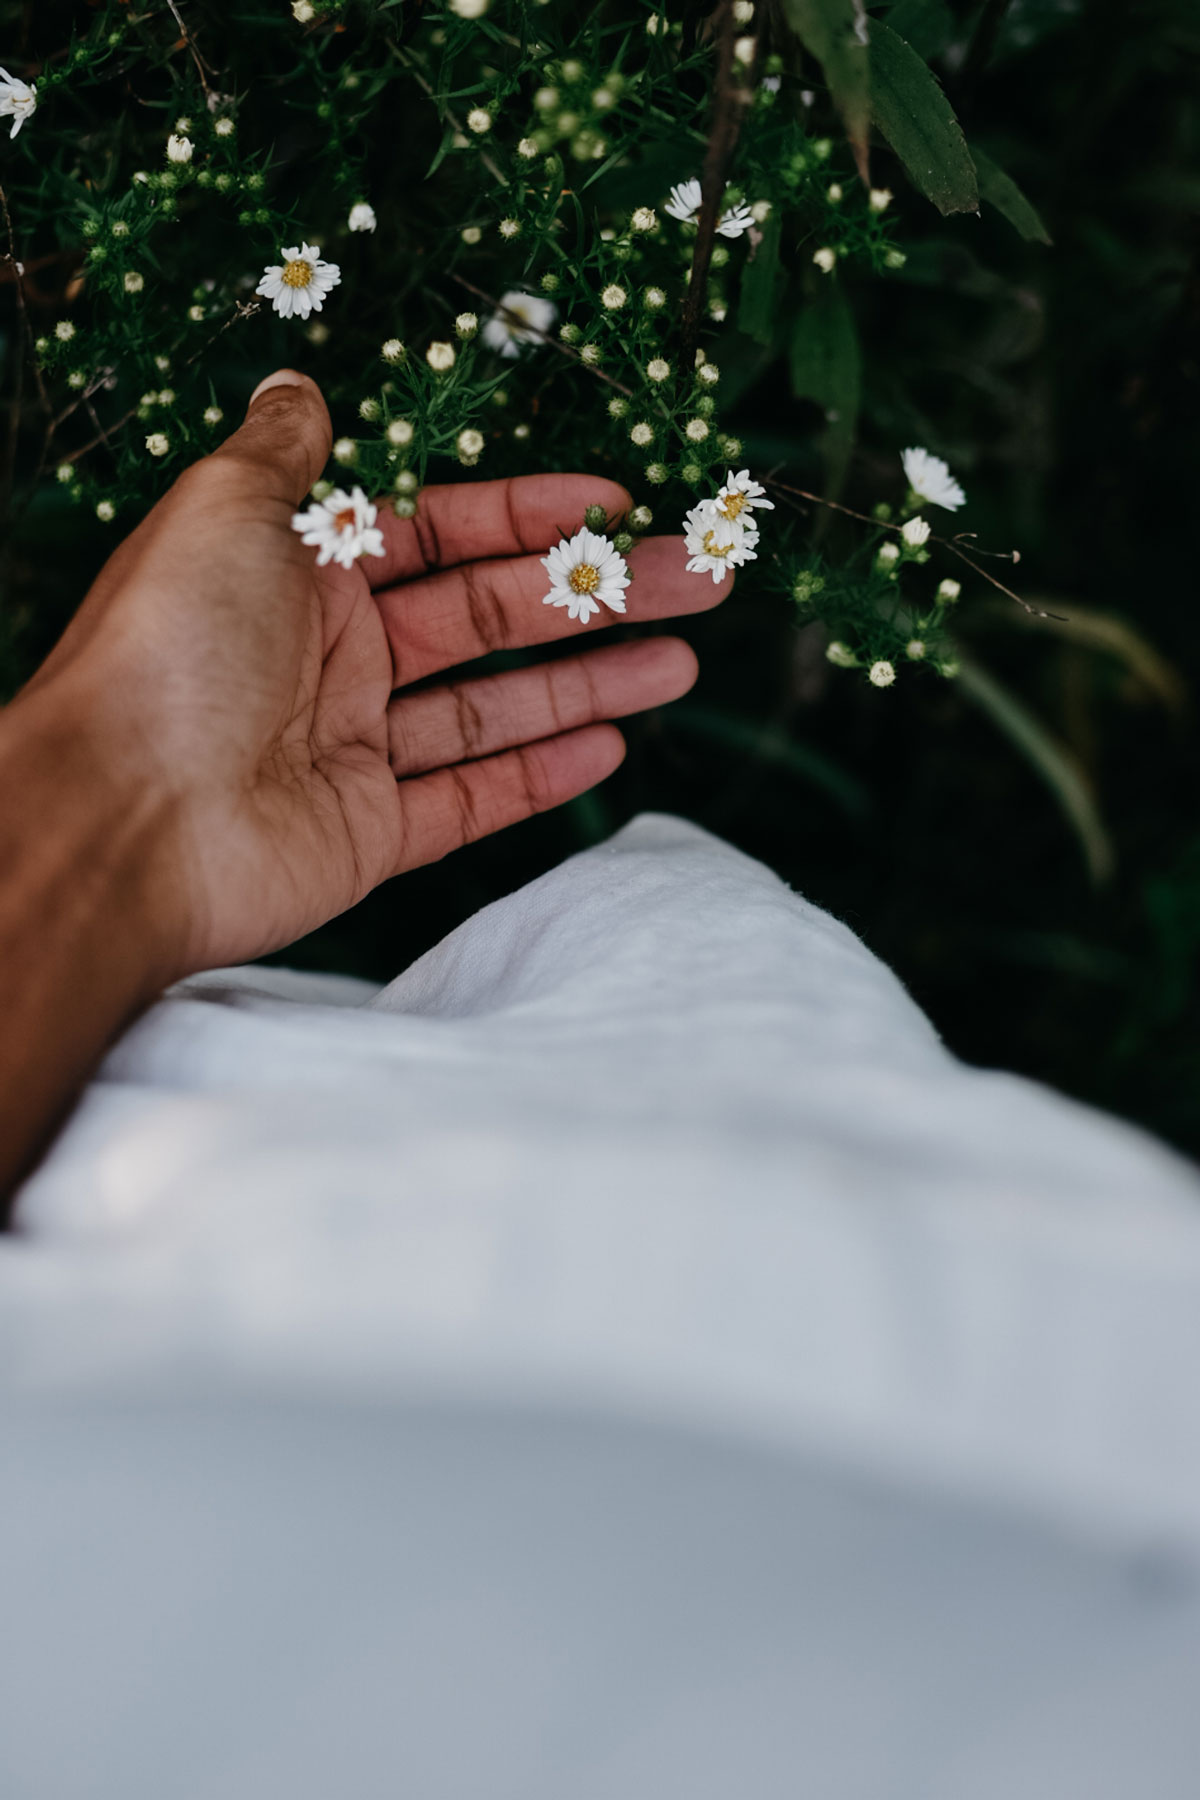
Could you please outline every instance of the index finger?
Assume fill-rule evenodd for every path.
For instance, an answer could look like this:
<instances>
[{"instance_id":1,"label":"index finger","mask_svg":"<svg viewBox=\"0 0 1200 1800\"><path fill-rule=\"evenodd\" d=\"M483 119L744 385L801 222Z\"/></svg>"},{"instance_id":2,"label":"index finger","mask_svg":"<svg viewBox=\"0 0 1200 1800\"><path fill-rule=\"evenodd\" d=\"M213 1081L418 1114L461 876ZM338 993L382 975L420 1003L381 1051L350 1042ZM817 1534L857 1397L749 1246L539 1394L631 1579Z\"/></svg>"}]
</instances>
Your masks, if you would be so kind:
<instances>
[{"instance_id":1,"label":"index finger","mask_svg":"<svg viewBox=\"0 0 1200 1800\"><path fill-rule=\"evenodd\" d=\"M386 504L380 506L377 522L384 534L384 556L363 563L373 588L385 587L435 569L486 558L494 558L547 549L562 536L570 536L582 526L586 507L600 504L611 521L625 513L632 502L626 489L610 480L579 474L548 473L476 483L472 482L427 487L421 491L415 516L399 519Z\"/></svg>"}]
</instances>

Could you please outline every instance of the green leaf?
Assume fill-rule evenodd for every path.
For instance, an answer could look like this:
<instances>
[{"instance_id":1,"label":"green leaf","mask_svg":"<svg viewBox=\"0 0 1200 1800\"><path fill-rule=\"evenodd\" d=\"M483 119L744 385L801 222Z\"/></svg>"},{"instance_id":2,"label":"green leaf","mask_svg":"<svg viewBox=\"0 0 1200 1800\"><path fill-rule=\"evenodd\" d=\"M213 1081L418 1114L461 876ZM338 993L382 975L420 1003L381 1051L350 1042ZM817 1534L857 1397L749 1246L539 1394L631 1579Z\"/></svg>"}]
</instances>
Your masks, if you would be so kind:
<instances>
[{"instance_id":1,"label":"green leaf","mask_svg":"<svg viewBox=\"0 0 1200 1800\"><path fill-rule=\"evenodd\" d=\"M1051 245L1052 240L1039 214L1014 181L981 151L975 149L972 154L977 176L979 197L986 204L994 206L1027 241Z\"/></svg>"},{"instance_id":2,"label":"green leaf","mask_svg":"<svg viewBox=\"0 0 1200 1800\"><path fill-rule=\"evenodd\" d=\"M906 41L925 60L942 53L953 39L955 28L954 19L946 0L898 0L887 16L888 27Z\"/></svg>"},{"instance_id":3,"label":"green leaf","mask_svg":"<svg viewBox=\"0 0 1200 1800\"><path fill-rule=\"evenodd\" d=\"M746 266L742 281L737 321L738 329L762 345L769 346L774 340L783 275L780 263L781 216L778 209L773 209L762 229L762 237L751 260Z\"/></svg>"},{"instance_id":4,"label":"green leaf","mask_svg":"<svg viewBox=\"0 0 1200 1800\"><path fill-rule=\"evenodd\" d=\"M861 178L867 183L870 70L867 35L872 29L862 0L784 0L785 16L805 47L820 63L835 104L843 120Z\"/></svg>"},{"instance_id":5,"label":"green leaf","mask_svg":"<svg viewBox=\"0 0 1200 1800\"><path fill-rule=\"evenodd\" d=\"M861 397L862 375L861 349L853 315L843 290L836 282L826 279L814 299L799 312L793 328L789 350L791 383L794 396L816 402L826 413L827 427L823 448L825 463L825 490L827 497L836 498L844 483L854 441Z\"/></svg>"},{"instance_id":6,"label":"green leaf","mask_svg":"<svg viewBox=\"0 0 1200 1800\"><path fill-rule=\"evenodd\" d=\"M942 214L978 211L979 198L975 167L958 121L935 76L910 45L880 21L872 21L870 45L870 101L872 117L917 186Z\"/></svg>"},{"instance_id":7,"label":"green leaf","mask_svg":"<svg viewBox=\"0 0 1200 1800\"><path fill-rule=\"evenodd\" d=\"M1059 743L1024 704L983 668L960 654L959 684L1021 752L1054 795L1078 839L1093 883L1099 887L1111 877L1115 864L1112 844L1099 812L1091 785L1068 748Z\"/></svg>"}]
</instances>

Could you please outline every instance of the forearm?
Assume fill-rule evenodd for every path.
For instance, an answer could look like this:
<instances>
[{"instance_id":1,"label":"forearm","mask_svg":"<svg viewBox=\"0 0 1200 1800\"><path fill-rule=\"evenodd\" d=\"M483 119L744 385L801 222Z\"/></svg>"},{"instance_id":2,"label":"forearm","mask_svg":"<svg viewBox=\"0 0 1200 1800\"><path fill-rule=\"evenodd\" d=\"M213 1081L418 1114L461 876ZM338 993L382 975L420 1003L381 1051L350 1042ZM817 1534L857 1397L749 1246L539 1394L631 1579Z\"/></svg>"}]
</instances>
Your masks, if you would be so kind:
<instances>
[{"instance_id":1,"label":"forearm","mask_svg":"<svg viewBox=\"0 0 1200 1800\"><path fill-rule=\"evenodd\" d=\"M0 1225L4 1224L12 1191L116 1034L174 975L158 890L167 830L166 807L137 776L134 748L93 743L79 698L66 687L47 684L0 712Z\"/></svg>"}]
</instances>

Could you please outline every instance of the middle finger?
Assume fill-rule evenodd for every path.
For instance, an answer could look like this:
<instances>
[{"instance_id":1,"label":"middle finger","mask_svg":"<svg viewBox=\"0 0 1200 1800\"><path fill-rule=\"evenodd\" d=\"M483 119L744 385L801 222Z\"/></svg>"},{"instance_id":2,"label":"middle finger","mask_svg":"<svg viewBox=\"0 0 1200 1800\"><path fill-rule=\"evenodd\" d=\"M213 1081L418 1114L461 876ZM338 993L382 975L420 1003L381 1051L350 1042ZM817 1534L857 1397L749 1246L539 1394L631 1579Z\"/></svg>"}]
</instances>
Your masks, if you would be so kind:
<instances>
[{"instance_id":1,"label":"middle finger","mask_svg":"<svg viewBox=\"0 0 1200 1800\"><path fill-rule=\"evenodd\" d=\"M606 608L585 627L569 618L566 609L545 607L543 599L551 584L538 554L485 561L433 573L375 595L392 651L394 686L398 687L501 649L531 646L593 631L621 619L628 622L677 616L710 609L724 599L732 587L732 576L715 585L709 576L687 572L687 552L681 537L657 537L643 541L627 558L632 581L625 591L626 614L614 614Z\"/></svg>"}]
</instances>

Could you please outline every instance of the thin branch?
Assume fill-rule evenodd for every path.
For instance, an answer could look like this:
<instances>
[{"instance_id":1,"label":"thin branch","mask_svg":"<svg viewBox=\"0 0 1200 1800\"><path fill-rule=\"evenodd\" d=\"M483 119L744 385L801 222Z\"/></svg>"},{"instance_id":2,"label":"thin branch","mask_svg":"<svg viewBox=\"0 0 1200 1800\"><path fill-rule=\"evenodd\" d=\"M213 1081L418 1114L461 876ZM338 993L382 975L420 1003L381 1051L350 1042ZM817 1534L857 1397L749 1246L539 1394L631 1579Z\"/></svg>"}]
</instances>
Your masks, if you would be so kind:
<instances>
[{"instance_id":1,"label":"thin branch","mask_svg":"<svg viewBox=\"0 0 1200 1800\"><path fill-rule=\"evenodd\" d=\"M178 26L183 40L193 60L207 101L212 94L207 78L206 66L194 42L182 17L175 0L167 0L168 7Z\"/></svg>"},{"instance_id":2,"label":"thin branch","mask_svg":"<svg viewBox=\"0 0 1200 1800\"><path fill-rule=\"evenodd\" d=\"M199 360L224 333L234 325L257 314L261 309L261 302L256 300L248 302L236 301L233 312L209 338L181 365L185 370ZM120 431L139 412L140 404L131 408L106 431L101 427L98 434L82 446L68 453L62 460L73 464L102 443L108 446L110 437ZM74 405L55 422L56 426L80 405L86 402L112 371L103 371Z\"/></svg>"},{"instance_id":3,"label":"thin branch","mask_svg":"<svg viewBox=\"0 0 1200 1800\"><path fill-rule=\"evenodd\" d=\"M416 65L414 59L395 41L391 40L393 50L408 69L413 78L435 105L439 104L436 90ZM512 185L489 152L480 146L481 161L499 184L504 187ZM442 115L460 135L466 136L463 123L449 108L441 104Z\"/></svg>"},{"instance_id":4,"label":"thin branch","mask_svg":"<svg viewBox=\"0 0 1200 1800\"><path fill-rule=\"evenodd\" d=\"M1067 622L1062 616L1038 607L1021 597L979 565L961 547L962 537L975 534L960 534L955 538L945 538L932 533L926 542L938 544L956 556L976 573L1031 616L1061 622ZM878 529L901 536L904 527L882 521L840 503L767 477L764 485L785 495L793 496L837 512ZM1019 558L1019 552L993 552L977 550L975 555L992 555L1016 562Z\"/></svg>"},{"instance_id":5,"label":"thin branch","mask_svg":"<svg viewBox=\"0 0 1200 1800\"><path fill-rule=\"evenodd\" d=\"M712 31L718 43L712 117L701 179L702 198L688 289L682 315L680 367L680 379L689 380L693 369L709 269L729 171L741 126L745 97L744 90L734 75L734 45L736 30L733 0L720 0L712 17Z\"/></svg>"},{"instance_id":6,"label":"thin branch","mask_svg":"<svg viewBox=\"0 0 1200 1800\"><path fill-rule=\"evenodd\" d=\"M584 362L577 351L507 308L497 299L456 272L451 272L451 278L467 291L493 308L497 313L520 327L523 332L530 333L569 359L578 363L594 376L627 397L632 398L634 390L620 382L596 365Z\"/></svg>"}]
</instances>

